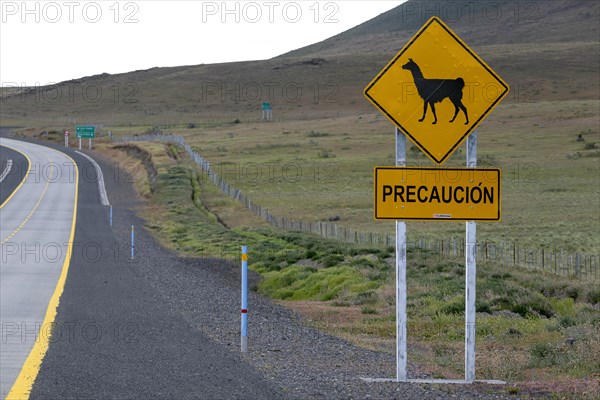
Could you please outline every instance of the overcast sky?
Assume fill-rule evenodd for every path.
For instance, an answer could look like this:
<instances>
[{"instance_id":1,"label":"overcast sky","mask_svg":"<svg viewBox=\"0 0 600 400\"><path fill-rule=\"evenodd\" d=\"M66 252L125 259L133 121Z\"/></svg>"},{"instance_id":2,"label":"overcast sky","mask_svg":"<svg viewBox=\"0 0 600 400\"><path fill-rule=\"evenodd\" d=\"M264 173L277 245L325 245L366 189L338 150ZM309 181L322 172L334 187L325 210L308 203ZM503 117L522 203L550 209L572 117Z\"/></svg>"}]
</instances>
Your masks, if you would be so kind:
<instances>
[{"instance_id":1,"label":"overcast sky","mask_svg":"<svg viewBox=\"0 0 600 400\"><path fill-rule=\"evenodd\" d=\"M0 0L0 82L2 86L47 84L102 73L118 73L147 68L265 59L320 41L351 28L403 3L396 0L373 1L363 0L324 1L308 0L286 1L170 1L156 0L120 1L112 0L82 1L72 0L44 1Z\"/></svg>"}]
</instances>

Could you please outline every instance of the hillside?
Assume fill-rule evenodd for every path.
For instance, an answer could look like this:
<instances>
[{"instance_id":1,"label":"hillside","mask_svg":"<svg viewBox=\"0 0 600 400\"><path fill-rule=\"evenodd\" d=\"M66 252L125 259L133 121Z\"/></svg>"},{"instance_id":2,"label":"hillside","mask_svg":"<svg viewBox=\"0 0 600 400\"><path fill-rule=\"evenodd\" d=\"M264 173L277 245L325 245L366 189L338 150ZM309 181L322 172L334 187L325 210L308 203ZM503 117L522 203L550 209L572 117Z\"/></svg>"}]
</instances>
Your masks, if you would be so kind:
<instances>
[{"instance_id":1,"label":"hillside","mask_svg":"<svg viewBox=\"0 0 600 400\"><path fill-rule=\"evenodd\" d=\"M152 69L115 75L104 74L72 80L51 87L33 88L14 94L14 89L3 90L1 117L3 124L64 126L79 122L91 122L109 125L139 125L172 124L203 120L253 119L260 115L259 107L262 101L271 101L278 119L310 119L373 112L373 108L363 99L362 90L369 81L406 42L438 6L439 15L477 52L511 85L511 95L504 103L577 99L597 99L599 95L599 48L598 44L600 7L596 1L543 1L531 2L503 1L490 3L452 2L457 8L453 11L442 2L411 1L330 39L268 60L259 61ZM460 9L459 19L452 13ZM40 59L40 63L56 61Z\"/></svg>"},{"instance_id":2,"label":"hillside","mask_svg":"<svg viewBox=\"0 0 600 400\"><path fill-rule=\"evenodd\" d=\"M450 25L455 32L471 46L479 48L487 46L507 45L538 44L540 48L557 43L597 42L599 37L599 5L593 0L555 0L527 2L510 0L492 1L455 1L446 3L432 0L410 1L352 29L316 44L284 54L280 57L322 57L343 54L374 54L398 51L429 18L436 15Z\"/></svg>"}]
</instances>

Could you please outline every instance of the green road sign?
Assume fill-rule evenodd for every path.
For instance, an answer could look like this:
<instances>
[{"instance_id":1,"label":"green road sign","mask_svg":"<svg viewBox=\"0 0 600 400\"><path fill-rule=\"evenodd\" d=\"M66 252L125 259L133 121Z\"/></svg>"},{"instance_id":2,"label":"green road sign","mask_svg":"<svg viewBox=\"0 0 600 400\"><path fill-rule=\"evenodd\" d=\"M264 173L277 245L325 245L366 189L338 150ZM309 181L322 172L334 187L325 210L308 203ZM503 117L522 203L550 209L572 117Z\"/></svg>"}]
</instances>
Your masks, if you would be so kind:
<instances>
[{"instance_id":1,"label":"green road sign","mask_svg":"<svg viewBox=\"0 0 600 400\"><path fill-rule=\"evenodd\" d=\"M76 126L76 137L79 138L86 138L90 139L95 138L95 126Z\"/></svg>"}]
</instances>

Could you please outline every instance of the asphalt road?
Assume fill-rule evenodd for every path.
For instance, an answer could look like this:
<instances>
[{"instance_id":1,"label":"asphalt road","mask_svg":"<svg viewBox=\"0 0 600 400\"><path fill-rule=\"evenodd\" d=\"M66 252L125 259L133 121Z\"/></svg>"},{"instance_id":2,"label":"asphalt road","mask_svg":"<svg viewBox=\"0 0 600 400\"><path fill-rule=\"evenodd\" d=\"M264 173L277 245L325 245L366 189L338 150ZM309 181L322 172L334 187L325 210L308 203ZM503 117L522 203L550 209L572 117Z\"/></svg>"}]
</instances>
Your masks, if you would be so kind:
<instances>
[{"instance_id":1,"label":"asphalt road","mask_svg":"<svg viewBox=\"0 0 600 400\"><path fill-rule=\"evenodd\" d=\"M29 162L24 155L8 147L0 146L0 179L0 205L3 204L10 195L22 181L24 178L29 166Z\"/></svg>"},{"instance_id":2,"label":"asphalt road","mask_svg":"<svg viewBox=\"0 0 600 400\"><path fill-rule=\"evenodd\" d=\"M42 146L1 138L0 145L7 146L28 155L31 165L24 182L0 209L0 320L2 328L2 336L0 342L0 390L3 397L7 395L28 356L37 342L43 347L42 337L49 328L46 316L57 288L60 293L60 278L68 265L65 261L72 236L76 194L76 170L73 161L63 153Z\"/></svg>"},{"instance_id":3,"label":"asphalt road","mask_svg":"<svg viewBox=\"0 0 600 400\"><path fill-rule=\"evenodd\" d=\"M178 310L172 308L163 296L140 274L141 263L153 262L152 252L140 248L134 260L130 260L130 243L123 238L130 238L130 224L124 224L123 213L127 213L127 219L134 217L129 211L116 209L114 227L109 226L108 207L101 204L95 169L89 160L71 150L65 150L76 162L80 173L75 237L68 275L53 324L48 348L31 392L32 399L107 398L156 398L173 399L196 398L217 399L283 398L277 386L242 359L238 350L217 343L183 318ZM109 188L124 184L125 176L116 171L104 171ZM23 288L32 284L23 282L7 282L7 299L16 292L27 293ZM35 334L26 334L27 342L35 341ZM31 276L23 273L22 278L27 281ZM24 207L15 207L15 214ZM56 207L58 199L51 203Z\"/></svg>"}]
</instances>

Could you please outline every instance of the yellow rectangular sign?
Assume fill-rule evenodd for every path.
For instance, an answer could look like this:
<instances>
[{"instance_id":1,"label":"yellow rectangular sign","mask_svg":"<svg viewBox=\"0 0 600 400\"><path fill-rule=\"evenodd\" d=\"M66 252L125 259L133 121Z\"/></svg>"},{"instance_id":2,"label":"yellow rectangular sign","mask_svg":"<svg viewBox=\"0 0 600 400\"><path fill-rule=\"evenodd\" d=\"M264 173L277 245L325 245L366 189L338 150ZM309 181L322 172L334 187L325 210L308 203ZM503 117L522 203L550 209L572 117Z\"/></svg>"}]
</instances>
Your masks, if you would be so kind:
<instances>
[{"instance_id":1,"label":"yellow rectangular sign","mask_svg":"<svg viewBox=\"0 0 600 400\"><path fill-rule=\"evenodd\" d=\"M375 219L433 221L501 221L501 171L497 169L456 168L383 167L376 167L374 175L374 204Z\"/></svg>"}]
</instances>

